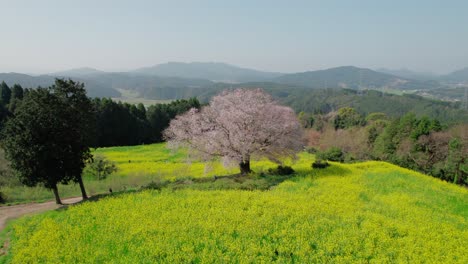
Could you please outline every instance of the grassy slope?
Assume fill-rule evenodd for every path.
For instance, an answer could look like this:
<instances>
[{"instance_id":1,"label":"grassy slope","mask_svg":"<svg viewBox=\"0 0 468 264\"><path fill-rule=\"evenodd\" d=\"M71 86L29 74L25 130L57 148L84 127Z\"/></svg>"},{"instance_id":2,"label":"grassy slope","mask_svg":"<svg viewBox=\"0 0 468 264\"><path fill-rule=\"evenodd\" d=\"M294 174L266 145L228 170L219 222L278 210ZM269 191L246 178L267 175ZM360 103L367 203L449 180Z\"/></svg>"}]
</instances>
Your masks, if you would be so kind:
<instances>
[{"instance_id":1,"label":"grassy slope","mask_svg":"<svg viewBox=\"0 0 468 264\"><path fill-rule=\"evenodd\" d=\"M299 162L293 166L299 174L269 191L217 190L213 191L187 189L179 190L148 191L109 198L72 207L66 211L49 213L19 220L13 225L14 235L11 245L12 261L16 263L36 262L65 263L78 262L82 263L113 262L193 262L269 262L273 260L307 262L348 262L352 261L405 262L467 263L466 242L468 238L468 191L464 188L382 162L368 162L350 165L336 164L325 170L310 170L311 157L304 154ZM141 160L150 159L145 146L127 149L133 160L129 164L123 148L104 149L112 159L119 161L123 173L131 172L131 166L146 166L137 162L140 153ZM160 147L158 156L168 155L170 161L165 165L176 170L184 156L180 154L173 156ZM268 163L256 163L258 171ZM197 168L188 174L201 173L201 168ZM215 168L207 176L222 170Z\"/></svg>"},{"instance_id":2,"label":"grassy slope","mask_svg":"<svg viewBox=\"0 0 468 264\"><path fill-rule=\"evenodd\" d=\"M101 155L117 163L118 171L106 179L99 181L94 178L89 172L85 170L84 175L85 186L90 195L107 192L110 187L115 191L137 188L148 183L162 178L172 180L177 178L200 177L230 174L236 172L237 168L226 169L218 162L206 164L194 161L188 161L184 154L172 152L166 148L165 144L154 144L150 145L146 145L127 147L98 148L92 152ZM53 200L53 196L52 192L42 187L36 187L32 188L23 186L15 186L11 187L5 186L1 190L7 197L10 203L21 203L33 201ZM72 197L81 195L78 185L72 183L69 185L59 185L59 191L62 197ZM265 170L269 167L273 166L272 162L263 161L255 163L254 169L258 171Z\"/></svg>"}]
</instances>

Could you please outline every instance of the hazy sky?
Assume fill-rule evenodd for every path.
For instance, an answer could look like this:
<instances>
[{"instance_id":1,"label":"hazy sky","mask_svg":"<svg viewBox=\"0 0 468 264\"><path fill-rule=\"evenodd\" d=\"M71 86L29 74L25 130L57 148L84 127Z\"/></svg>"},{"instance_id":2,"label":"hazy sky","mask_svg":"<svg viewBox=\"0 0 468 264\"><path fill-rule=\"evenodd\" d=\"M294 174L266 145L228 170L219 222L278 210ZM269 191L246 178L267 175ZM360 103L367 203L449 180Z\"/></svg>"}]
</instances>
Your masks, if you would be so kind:
<instances>
[{"instance_id":1,"label":"hazy sky","mask_svg":"<svg viewBox=\"0 0 468 264\"><path fill-rule=\"evenodd\" d=\"M204 1L200 0L180 1L56 0L10 0L0 0L0 72L11 72L44 73L85 66L106 70L125 70L172 61L216 61L263 70L287 72L313 70L345 65L353 65L371 68L407 68L420 71L430 71L442 73L468 66L468 1L393 0L389 1L376 0L362 1L357 0L327 1L254 1Z\"/></svg>"}]
</instances>

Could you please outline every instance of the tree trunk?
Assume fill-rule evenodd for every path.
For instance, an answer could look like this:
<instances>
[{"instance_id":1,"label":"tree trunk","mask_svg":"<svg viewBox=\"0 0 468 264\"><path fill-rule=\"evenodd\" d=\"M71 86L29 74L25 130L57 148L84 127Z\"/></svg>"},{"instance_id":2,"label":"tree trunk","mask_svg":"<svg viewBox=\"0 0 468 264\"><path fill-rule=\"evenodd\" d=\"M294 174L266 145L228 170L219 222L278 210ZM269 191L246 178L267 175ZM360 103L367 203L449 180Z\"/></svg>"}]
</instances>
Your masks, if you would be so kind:
<instances>
[{"instance_id":1,"label":"tree trunk","mask_svg":"<svg viewBox=\"0 0 468 264\"><path fill-rule=\"evenodd\" d=\"M88 196L87 196L83 181L81 176L79 176L78 179L78 181L82 195L83 200L89 199L88 198Z\"/></svg>"},{"instance_id":2,"label":"tree trunk","mask_svg":"<svg viewBox=\"0 0 468 264\"><path fill-rule=\"evenodd\" d=\"M243 161L239 164L241 173L242 175L247 174L251 172L250 165L250 160L245 160Z\"/></svg>"},{"instance_id":3,"label":"tree trunk","mask_svg":"<svg viewBox=\"0 0 468 264\"><path fill-rule=\"evenodd\" d=\"M58 191L57 185L55 183L54 186L52 188L55 198L56 202L56 204L60 204L60 205L62 204Z\"/></svg>"}]
</instances>

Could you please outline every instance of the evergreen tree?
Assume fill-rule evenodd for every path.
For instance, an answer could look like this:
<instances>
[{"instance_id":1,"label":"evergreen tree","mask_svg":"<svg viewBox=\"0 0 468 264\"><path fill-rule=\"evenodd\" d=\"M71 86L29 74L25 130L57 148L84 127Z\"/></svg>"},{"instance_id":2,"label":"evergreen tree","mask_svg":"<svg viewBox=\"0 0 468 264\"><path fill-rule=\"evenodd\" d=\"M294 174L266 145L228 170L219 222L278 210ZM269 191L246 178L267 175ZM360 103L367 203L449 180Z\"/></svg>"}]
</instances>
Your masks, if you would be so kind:
<instances>
[{"instance_id":1,"label":"evergreen tree","mask_svg":"<svg viewBox=\"0 0 468 264\"><path fill-rule=\"evenodd\" d=\"M83 85L72 81L56 80L55 85L49 88L39 88L35 90L30 90L23 103L18 106L14 117L7 121L3 134L3 144L7 157L11 162L12 168L17 171L21 182L28 186L35 186L40 183L53 191L57 204L61 204L57 184L61 183L66 184L72 181L80 183L84 199L86 195L81 178L81 174L85 161L91 157L87 144L90 136L86 130L92 131L89 119L92 114L88 105Z\"/></svg>"},{"instance_id":2,"label":"evergreen tree","mask_svg":"<svg viewBox=\"0 0 468 264\"><path fill-rule=\"evenodd\" d=\"M67 154L67 163L63 163L67 166L67 173L70 173L73 181L79 184L82 194L83 199L88 199L81 175L87 160L91 158L89 147L92 143L92 139L95 134L95 112L92 104L90 100L86 95L86 91L83 83L77 83L71 80L67 80L57 79L51 89L54 94L61 100L61 103L67 106L63 111L64 118L63 122L67 125L64 136L68 139L67 143L70 148Z\"/></svg>"},{"instance_id":3,"label":"evergreen tree","mask_svg":"<svg viewBox=\"0 0 468 264\"><path fill-rule=\"evenodd\" d=\"M10 103L11 97L11 90L7 84L3 81L0 85L0 100L3 105L7 105Z\"/></svg>"},{"instance_id":4,"label":"evergreen tree","mask_svg":"<svg viewBox=\"0 0 468 264\"><path fill-rule=\"evenodd\" d=\"M11 99L19 99L19 100L23 99L24 93L24 91L21 85L15 84L12 88L11 95Z\"/></svg>"}]
</instances>

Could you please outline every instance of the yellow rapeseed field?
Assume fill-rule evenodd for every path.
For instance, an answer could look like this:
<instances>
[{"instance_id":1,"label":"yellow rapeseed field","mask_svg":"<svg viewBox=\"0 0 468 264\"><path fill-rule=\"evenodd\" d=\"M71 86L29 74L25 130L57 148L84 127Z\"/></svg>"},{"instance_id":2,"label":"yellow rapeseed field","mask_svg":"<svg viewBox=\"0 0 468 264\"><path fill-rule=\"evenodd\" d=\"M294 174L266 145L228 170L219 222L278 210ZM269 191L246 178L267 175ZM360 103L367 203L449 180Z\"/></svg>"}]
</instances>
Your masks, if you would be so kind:
<instances>
[{"instance_id":1,"label":"yellow rapeseed field","mask_svg":"<svg viewBox=\"0 0 468 264\"><path fill-rule=\"evenodd\" d=\"M284 263L468 263L468 190L421 174L382 162L368 162L353 164L332 164L330 168L318 170L310 168L312 156L304 153L294 167L299 173L268 191L253 191L231 190L204 191L188 189L177 190L147 191L106 198L96 202L89 202L60 211L20 219L12 226L11 263L258 263L276 262ZM150 163L139 162L139 154L125 155L121 151L109 152L105 154L117 162L122 174L140 170L150 173L160 173L160 169L153 171ZM184 164L183 152L174 156L160 145L155 145L159 153L149 158L164 161L169 155L167 174ZM227 171L217 167L208 173L201 167L190 171L191 175L206 176ZM253 165L258 171L271 166L265 161ZM149 157L142 151L142 160Z\"/></svg>"}]
</instances>

